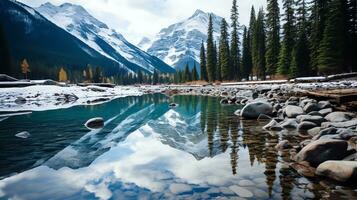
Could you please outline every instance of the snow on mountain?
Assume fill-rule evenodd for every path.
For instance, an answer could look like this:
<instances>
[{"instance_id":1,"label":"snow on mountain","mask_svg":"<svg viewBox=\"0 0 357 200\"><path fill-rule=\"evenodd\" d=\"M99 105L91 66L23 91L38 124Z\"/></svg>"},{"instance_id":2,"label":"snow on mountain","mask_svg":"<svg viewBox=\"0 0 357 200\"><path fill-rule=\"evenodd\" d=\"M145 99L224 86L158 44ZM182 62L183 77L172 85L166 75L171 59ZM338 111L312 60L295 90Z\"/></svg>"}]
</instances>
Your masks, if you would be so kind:
<instances>
[{"instance_id":1,"label":"snow on mountain","mask_svg":"<svg viewBox=\"0 0 357 200\"><path fill-rule=\"evenodd\" d=\"M139 47L146 51L150 54L155 56L161 59L168 64L175 67L177 69L182 69L187 62L192 66L194 62L199 66L199 58L201 43L207 40L207 32L209 19L209 15L211 14L213 19L214 37L217 42L220 34L220 25L222 18L212 13L208 13L204 12L198 9L192 16L187 19L175 24L161 30L152 41L144 38L139 44Z\"/></svg>"},{"instance_id":2,"label":"snow on mountain","mask_svg":"<svg viewBox=\"0 0 357 200\"><path fill-rule=\"evenodd\" d=\"M164 72L175 72L172 68L157 58L146 53L127 41L121 34L110 28L104 23L98 20L91 15L81 6L68 3L65 3L59 6L56 6L50 3L46 3L35 9L39 12L53 23L60 27L79 39L83 42L103 55L122 64L124 60L132 64L128 66L133 72L139 69L150 72L157 70Z\"/></svg>"}]
</instances>

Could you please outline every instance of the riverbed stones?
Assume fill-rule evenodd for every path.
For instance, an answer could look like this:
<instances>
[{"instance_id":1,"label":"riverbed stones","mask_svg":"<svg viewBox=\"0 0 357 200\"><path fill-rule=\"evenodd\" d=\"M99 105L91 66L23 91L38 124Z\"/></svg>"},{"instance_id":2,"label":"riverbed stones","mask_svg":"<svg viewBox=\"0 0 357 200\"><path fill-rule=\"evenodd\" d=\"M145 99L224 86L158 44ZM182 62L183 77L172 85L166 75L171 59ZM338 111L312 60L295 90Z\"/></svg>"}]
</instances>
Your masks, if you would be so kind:
<instances>
[{"instance_id":1,"label":"riverbed stones","mask_svg":"<svg viewBox=\"0 0 357 200\"><path fill-rule=\"evenodd\" d=\"M340 160L346 157L349 153L347 150L348 144L346 141L333 139L328 139L324 140L317 140L312 142L306 146L296 155L295 159L298 163L304 161L309 162L311 166L316 167L323 162L327 161L328 160Z\"/></svg>"},{"instance_id":2,"label":"riverbed stones","mask_svg":"<svg viewBox=\"0 0 357 200\"><path fill-rule=\"evenodd\" d=\"M88 120L85 124L86 127L90 129L99 129L103 127L104 126L104 122L103 118L99 117L95 118L93 118Z\"/></svg>"},{"instance_id":3,"label":"riverbed stones","mask_svg":"<svg viewBox=\"0 0 357 200\"><path fill-rule=\"evenodd\" d=\"M321 130L321 127L316 127L314 128L310 129L306 132L313 137L319 134Z\"/></svg>"},{"instance_id":4,"label":"riverbed stones","mask_svg":"<svg viewBox=\"0 0 357 200\"><path fill-rule=\"evenodd\" d=\"M275 131L279 131L283 129L280 125L276 120L272 119L268 124L263 127L263 129L268 130Z\"/></svg>"},{"instance_id":5,"label":"riverbed stones","mask_svg":"<svg viewBox=\"0 0 357 200\"><path fill-rule=\"evenodd\" d=\"M320 110L320 109L317 104L318 103L311 102L307 103L304 107L303 110L307 113L314 111L316 111Z\"/></svg>"},{"instance_id":6,"label":"riverbed stones","mask_svg":"<svg viewBox=\"0 0 357 200\"><path fill-rule=\"evenodd\" d=\"M334 180L342 182L351 181L357 180L357 162L355 161L326 161L318 166L316 170L316 174L321 176L325 176Z\"/></svg>"},{"instance_id":7,"label":"riverbed stones","mask_svg":"<svg viewBox=\"0 0 357 200\"><path fill-rule=\"evenodd\" d=\"M296 118L299 122L309 121L307 122L312 122L318 125L319 125L323 122L325 122L325 119L324 118L320 116L305 115L301 115Z\"/></svg>"},{"instance_id":8,"label":"riverbed stones","mask_svg":"<svg viewBox=\"0 0 357 200\"><path fill-rule=\"evenodd\" d=\"M328 108L324 109L317 111L323 116L325 116L333 112L333 109L331 108Z\"/></svg>"},{"instance_id":9,"label":"riverbed stones","mask_svg":"<svg viewBox=\"0 0 357 200\"><path fill-rule=\"evenodd\" d=\"M325 115L325 119L331 122L343 122L351 120L353 118L353 114L352 113L344 112L333 112L331 113L326 116Z\"/></svg>"},{"instance_id":10,"label":"riverbed stones","mask_svg":"<svg viewBox=\"0 0 357 200\"><path fill-rule=\"evenodd\" d=\"M297 119L290 119L289 118L285 119L280 125L282 125L280 126L286 129L293 129L297 128L298 124L296 120Z\"/></svg>"},{"instance_id":11,"label":"riverbed stones","mask_svg":"<svg viewBox=\"0 0 357 200\"><path fill-rule=\"evenodd\" d=\"M247 179L243 180L240 180L238 183L239 186L245 187L250 186L254 186L255 185L254 182L253 182L249 180L245 180Z\"/></svg>"},{"instance_id":12,"label":"riverbed stones","mask_svg":"<svg viewBox=\"0 0 357 200\"><path fill-rule=\"evenodd\" d=\"M253 197L253 193L247 189L244 188L236 185L233 185L228 188L231 190L239 196L245 198L249 198Z\"/></svg>"},{"instance_id":13,"label":"riverbed stones","mask_svg":"<svg viewBox=\"0 0 357 200\"><path fill-rule=\"evenodd\" d=\"M317 127L317 124L314 123L309 121L304 121L300 123L297 128L299 132L300 131L306 131L315 127Z\"/></svg>"},{"instance_id":14,"label":"riverbed stones","mask_svg":"<svg viewBox=\"0 0 357 200\"><path fill-rule=\"evenodd\" d=\"M272 115L273 109L272 105L270 103L262 101L256 101L258 102L253 102L246 105L241 111L241 115L243 118L252 119L256 119L258 118L260 114L264 114L270 116Z\"/></svg>"},{"instance_id":15,"label":"riverbed stones","mask_svg":"<svg viewBox=\"0 0 357 200\"><path fill-rule=\"evenodd\" d=\"M357 119L353 119L353 120L342 122L325 122L321 124L321 127L324 128L332 127L339 128L355 128L357 125Z\"/></svg>"},{"instance_id":16,"label":"riverbed stones","mask_svg":"<svg viewBox=\"0 0 357 200\"><path fill-rule=\"evenodd\" d=\"M319 109L323 109L330 108L332 106L330 102L328 101L319 101L318 104Z\"/></svg>"},{"instance_id":17,"label":"riverbed stones","mask_svg":"<svg viewBox=\"0 0 357 200\"><path fill-rule=\"evenodd\" d=\"M25 98L21 97L17 97L15 101L15 103L20 105L25 104L27 100Z\"/></svg>"},{"instance_id":18,"label":"riverbed stones","mask_svg":"<svg viewBox=\"0 0 357 200\"><path fill-rule=\"evenodd\" d=\"M303 115L304 113L303 109L301 107L292 105L289 105L285 107L284 111L285 115L289 118L294 118L300 115Z\"/></svg>"}]
</instances>

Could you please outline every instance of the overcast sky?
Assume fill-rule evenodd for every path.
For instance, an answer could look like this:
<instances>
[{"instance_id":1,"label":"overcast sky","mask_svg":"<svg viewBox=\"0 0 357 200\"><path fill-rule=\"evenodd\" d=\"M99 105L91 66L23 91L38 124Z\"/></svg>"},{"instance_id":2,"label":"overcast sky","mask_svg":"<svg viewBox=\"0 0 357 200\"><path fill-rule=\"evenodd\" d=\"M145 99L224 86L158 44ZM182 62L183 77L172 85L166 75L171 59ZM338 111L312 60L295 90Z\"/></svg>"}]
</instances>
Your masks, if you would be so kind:
<instances>
[{"instance_id":1,"label":"overcast sky","mask_svg":"<svg viewBox=\"0 0 357 200\"><path fill-rule=\"evenodd\" d=\"M18 0L32 7L37 7L48 1L55 5L59 5L66 2L81 5L90 13L95 17L107 24L109 27L114 29L123 34L127 39L129 41L136 44L144 37L152 37L162 29L174 23L176 23L189 17L193 14L195 10L200 9L206 12L212 12L229 20L229 18L232 0ZM248 24L250 16L250 9L253 4L256 8L257 11L260 6L266 7L266 0L238 0L240 18L239 20L241 24Z\"/></svg>"}]
</instances>

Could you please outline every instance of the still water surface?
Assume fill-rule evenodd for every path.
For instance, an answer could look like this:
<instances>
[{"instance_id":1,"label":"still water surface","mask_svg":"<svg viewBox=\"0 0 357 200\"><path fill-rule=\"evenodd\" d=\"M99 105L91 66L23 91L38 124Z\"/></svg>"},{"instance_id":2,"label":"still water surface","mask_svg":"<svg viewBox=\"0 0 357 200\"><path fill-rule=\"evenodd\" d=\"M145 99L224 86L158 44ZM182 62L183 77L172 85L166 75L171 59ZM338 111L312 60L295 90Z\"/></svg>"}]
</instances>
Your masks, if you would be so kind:
<instances>
[{"instance_id":1,"label":"still water surface","mask_svg":"<svg viewBox=\"0 0 357 200\"><path fill-rule=\"evenodd\" d=\"M170 99L163 95L156 94L137 97L128 97L115 100L105 104L90 106L80 106L60 110L37 112L27 115L11 117L0 122L0 199L173 199L318 199L322 198L333 199L357 199L357 191L353 188L339 185L323 180L309 180L299 175L288 167L289 152L278 152L274 147L281 140L286 139L296 144L302 140L297 136L269 133L261 129L268 121L241 121L233 113L239 106L220 106L218 98L193 96L176 96ZM99 116L106 120L104 129L89 131L83 125L86 120ZM28 131L32 135L26 139L16 138L15 134L22 131ZM170 102L178 103L179 107L172 109L168 106Z\"/></svg>"}]
</instances>

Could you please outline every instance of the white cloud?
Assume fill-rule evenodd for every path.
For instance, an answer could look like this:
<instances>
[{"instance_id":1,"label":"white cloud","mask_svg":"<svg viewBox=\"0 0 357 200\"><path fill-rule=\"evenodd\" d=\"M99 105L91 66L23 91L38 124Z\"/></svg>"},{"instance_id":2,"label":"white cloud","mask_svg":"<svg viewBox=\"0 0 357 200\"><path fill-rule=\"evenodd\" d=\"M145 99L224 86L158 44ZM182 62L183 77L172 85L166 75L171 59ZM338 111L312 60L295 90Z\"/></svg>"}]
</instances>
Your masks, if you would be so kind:
<instances>
[{"instance_id":1,"label":"white cloud","mask_svg":"<svg viewBox=\"0 0 357 200\"><path fill-rule=\"evenodd\" d=\"M37 7L48 1L55 5L59 5L66 2L80 5L89 11L92 15L105 23L110 27L121 33L131 42L135 44L139 42L143 36L152 37L162 29L167 26L190 17L197 8L207 12L212 12L225 18L229 19L232 0L18 0L33 7ZM266 0L238 0L238 3L240 15L240 24L246 24L249 22L251 6L254 5L258 11L258 7L262 6L266 7Z\"/></svg>"}]
</instances>

